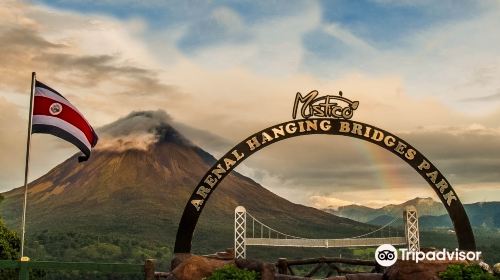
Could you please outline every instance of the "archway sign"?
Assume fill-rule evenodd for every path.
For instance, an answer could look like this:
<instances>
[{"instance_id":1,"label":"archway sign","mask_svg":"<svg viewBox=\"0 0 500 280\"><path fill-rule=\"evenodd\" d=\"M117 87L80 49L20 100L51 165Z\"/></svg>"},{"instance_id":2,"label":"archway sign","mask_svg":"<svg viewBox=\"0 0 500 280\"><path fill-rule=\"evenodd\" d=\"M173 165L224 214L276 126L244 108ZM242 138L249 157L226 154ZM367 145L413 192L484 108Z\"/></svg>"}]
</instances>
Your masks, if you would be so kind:
<instances>
[{"instance_id":1,"label":"archway sign","mask_svg":"<svg viewBox=\"0 0 500 280\"><path fill-rule=\"evenodd\" d=\"M250 136L235 146L214 164L197 185L185 207L177 232L174 253L190 253L192 238L199 217L208 200L222 180L237 166L254 153L270 145L289 138L306 135L317 134L339 135L356 138L373 143L394 154L412 167L430 186L434 190L445 207L453 223L460 250L476 250L475 240L468 217L456 193L444 175L421 153L407 142L387 131L365 123L350 120L359 105L359 101L352 101L342 96L342 91L337 95L329 95L318 97L318 91L312 91L303 97L301 93L297 93L293 107L292 120L269 127ZM295 119L300 111L301 119Z\"/></svg>"}]
</instances>

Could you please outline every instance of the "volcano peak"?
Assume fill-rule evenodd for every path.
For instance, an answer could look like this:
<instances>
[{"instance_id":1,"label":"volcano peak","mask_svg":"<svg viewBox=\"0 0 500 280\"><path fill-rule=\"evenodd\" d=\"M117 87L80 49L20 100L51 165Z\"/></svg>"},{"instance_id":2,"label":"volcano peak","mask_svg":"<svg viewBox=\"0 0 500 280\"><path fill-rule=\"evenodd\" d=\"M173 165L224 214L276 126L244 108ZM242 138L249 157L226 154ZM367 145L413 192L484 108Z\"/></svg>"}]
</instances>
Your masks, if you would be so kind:
<instances>
[{"instance_id":1,"label":"volcano peak","mask_svg":"<svg viewBox=\"0 0 500 280\"><path fill-rule=\"evenodd\" d=\"M100 140L96 148L99 149L136 149L147 150L152 144L171 143L186 146L192 145L190 141L187 139L172 126L172 118L163 110L158 110L154 111L135 111L130 113L126 116L119 119L98 129Z\"/></svg>"}]
</instances>

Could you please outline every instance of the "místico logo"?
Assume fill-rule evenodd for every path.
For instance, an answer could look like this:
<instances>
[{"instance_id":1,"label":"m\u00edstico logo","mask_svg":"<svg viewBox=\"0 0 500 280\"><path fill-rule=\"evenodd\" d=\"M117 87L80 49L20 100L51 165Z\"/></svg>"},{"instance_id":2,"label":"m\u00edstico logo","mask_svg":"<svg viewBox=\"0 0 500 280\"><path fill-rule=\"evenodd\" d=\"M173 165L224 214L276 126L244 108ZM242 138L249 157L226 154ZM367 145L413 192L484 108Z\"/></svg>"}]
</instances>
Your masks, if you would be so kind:
<instances>
[{"instance_id":1,"label":"m\u00edstico logo","mask_svg":"<svg viewBox=\"0 0 500 280\"><path fill-rule=\"evenodd\" d=\"M398 256L397 251L395 247L389 244L383 244L378 247L375 252L375 259L378 264L385 267L388 267L394 264L397 260Z\"/></svg>"}]
</instances>

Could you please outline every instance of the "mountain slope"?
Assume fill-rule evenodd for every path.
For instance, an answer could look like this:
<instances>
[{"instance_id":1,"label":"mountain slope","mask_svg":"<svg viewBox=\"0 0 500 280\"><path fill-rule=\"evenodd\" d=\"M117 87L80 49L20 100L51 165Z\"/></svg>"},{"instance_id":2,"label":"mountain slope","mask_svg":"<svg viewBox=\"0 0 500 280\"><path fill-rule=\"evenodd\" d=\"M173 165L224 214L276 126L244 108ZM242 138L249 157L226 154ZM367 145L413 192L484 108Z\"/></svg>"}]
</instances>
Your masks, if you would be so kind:
<instances>
[{"instance_id":1,"label":"mountain slope","mask_svg":"<svg viewBox=\"0 0 500 280\"><path fill-rule=\"evenodd\" d=\"M101 140L88 162L81 163L73 156L30 184L27 225L28 234L32 234L44 231L90 233L105 236L124 236L141 240L155 240L172 247L180 216L193 189L215 160L212 156L190 142L170 125L165 113L158 112L137 112L104 127L100 131ZM244 205L254 216L280 230L295 235L317 237L346 237L371 230L370 226L305 206L294 204L274 194L248 178L233 171L221 184L208 202L195 232L193 249L209 252L232 246L234 208L238 205ZM0 206L1 214L11 228L17 228L20 223L23 193L22 187L4 193L5 200Z\"/></svg>"},{"instance_id":2,"label":"mountain slope","mask_svg":"<svg viewBox=\"0 0 500 280\"><path fill-rule=\"evenodd\" d=\"M396 217L402 217L403 210L408 205L412 205L416 206L419 216L419 224L422 229L448 228L452 227L452 223L442 204L433 200L432 198L416 198L397 205L388 205L377 209L356 205L350 205L341 207L337 210L326 209L325 211L339 216L344 217L374 225L383 225L391 221ZM500 202L482 202L478 203L466 204L464 206L472 226L478 228L500 229ZM398 224L402 224L401 220Z\"/></svg>"},{"instance_id":3,"label":"mountain slope","mask_svg":"<svg viewBox=\"0 0 500 280\"><path fill-rule=\"evenodd\" d=\"M344 217L363 222L368 222L380 216L393 216L391 217L401 216L406 206L412 205L416 207L419 214L419 216L436 216L446 214L446 210L442 204L433 200L432 198L420 198L416 198L397 205L392 204L379 208L373 208L357 205L348 205L339 207L338 210L330 209L324 209L328 212L338 216Z\"/></svg>"}]
</instances>

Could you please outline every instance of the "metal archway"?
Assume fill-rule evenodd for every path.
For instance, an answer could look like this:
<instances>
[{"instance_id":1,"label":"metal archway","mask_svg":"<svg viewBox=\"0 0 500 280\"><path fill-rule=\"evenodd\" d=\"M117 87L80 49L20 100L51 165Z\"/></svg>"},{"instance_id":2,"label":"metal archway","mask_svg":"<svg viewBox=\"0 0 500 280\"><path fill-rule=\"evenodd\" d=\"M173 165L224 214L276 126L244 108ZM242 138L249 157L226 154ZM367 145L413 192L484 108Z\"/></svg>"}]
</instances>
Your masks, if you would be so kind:
<instances>
[{"instance_id":1,"label":"metal archway","mask_svg":"<svg viewBox=\"0 0 500 280\"><path fill-rule=\"evenodd\" d=\"M402 159L421 175L434 190L445 207L453 223L460 250L476 250L476 245L472 229L467 215L461 202L450 184L437 168L419 151L402 139L386 131L371 125L344 119L317 118L315 119L299 119L275 125L254 134L238 144L216 162L201 180L195 189L186 205L180 221L175 243L174 253L189 253L191 249L191 244L194 231L200 215L206 203L221 181L239 164L254 153L267 146L282 140L298 136L316 134L339 135L357 138L373 143L391 152Z\"/></svg>"}]
</instances>

